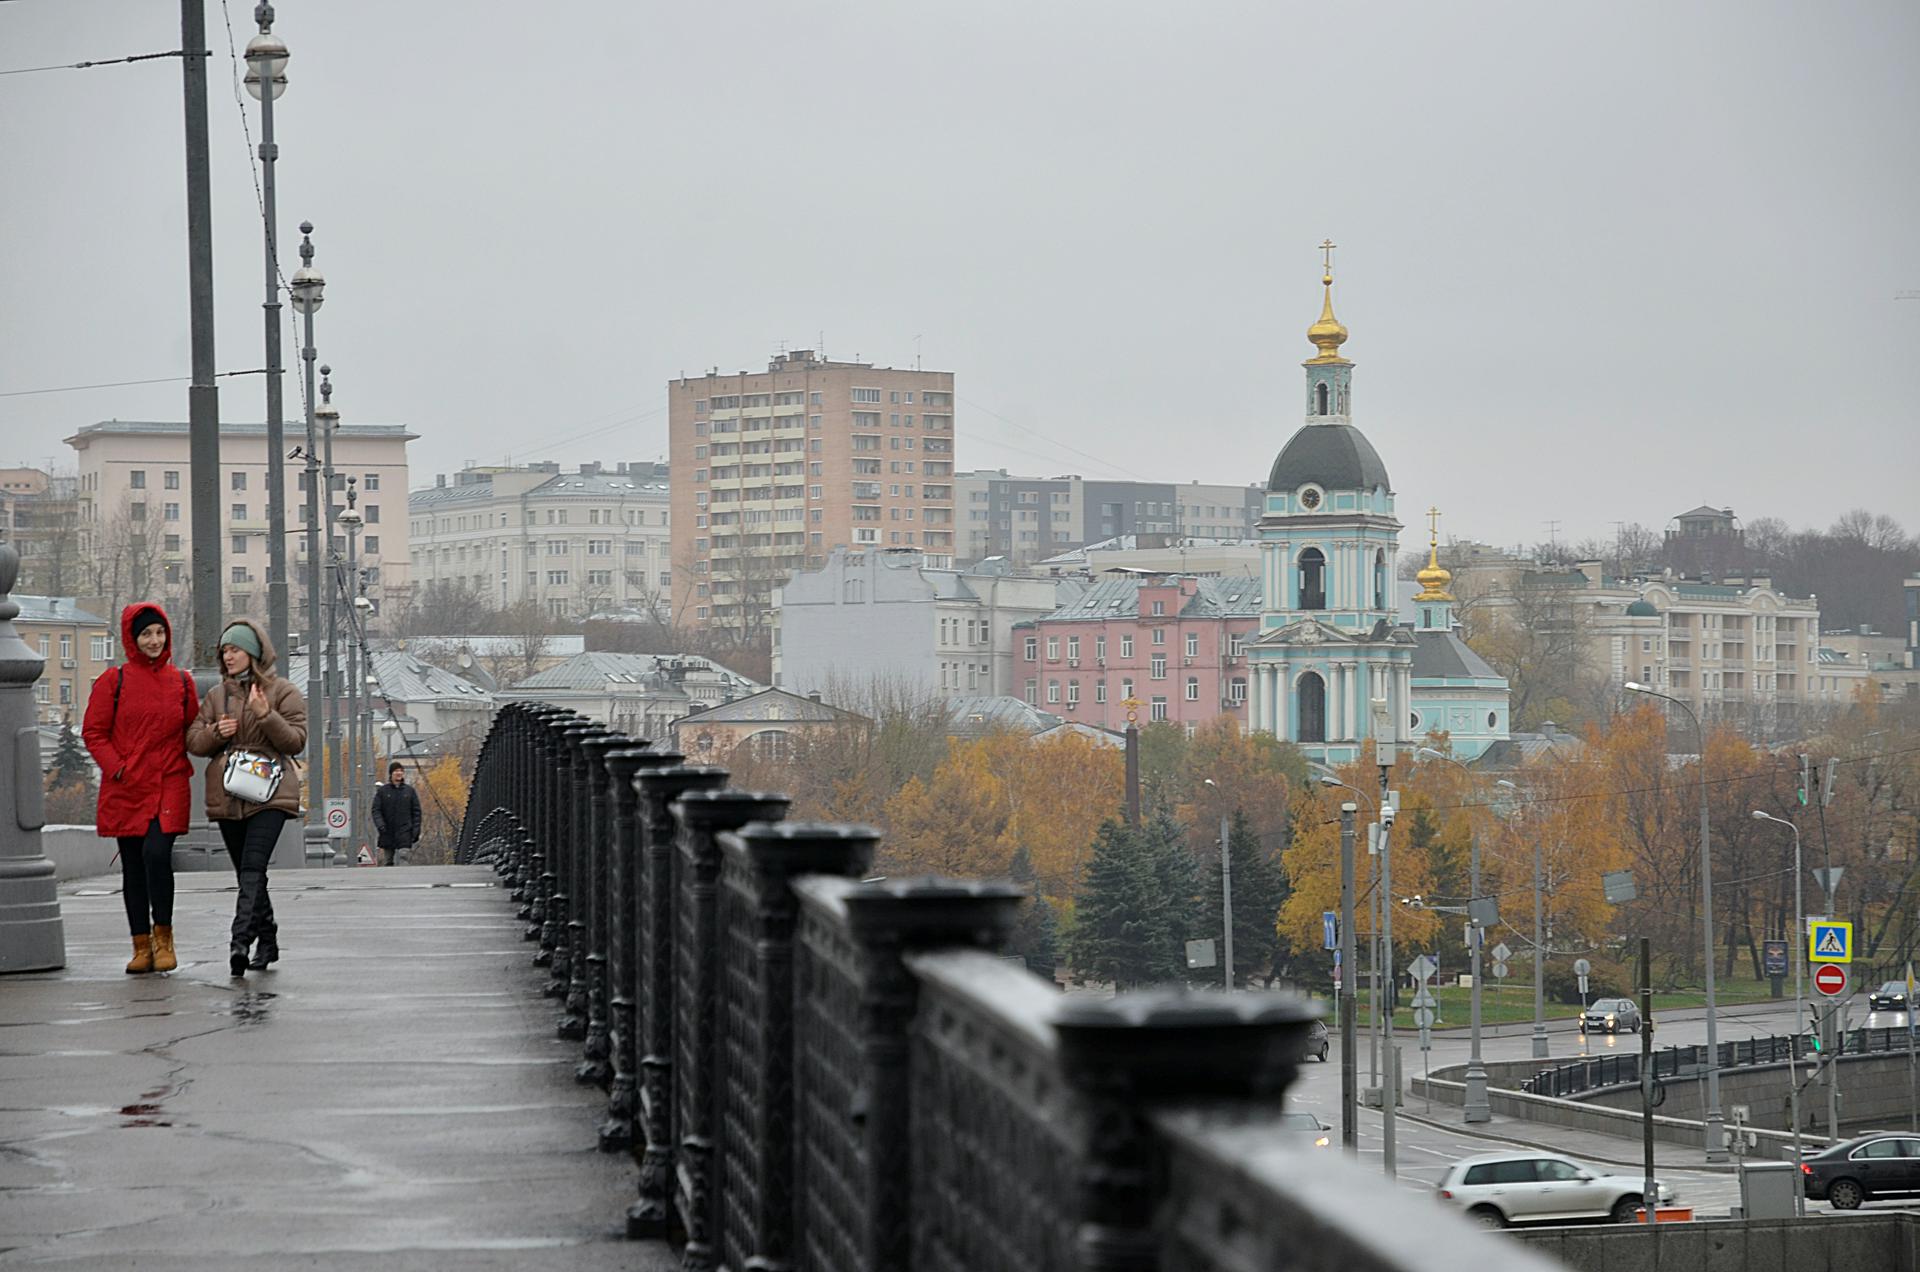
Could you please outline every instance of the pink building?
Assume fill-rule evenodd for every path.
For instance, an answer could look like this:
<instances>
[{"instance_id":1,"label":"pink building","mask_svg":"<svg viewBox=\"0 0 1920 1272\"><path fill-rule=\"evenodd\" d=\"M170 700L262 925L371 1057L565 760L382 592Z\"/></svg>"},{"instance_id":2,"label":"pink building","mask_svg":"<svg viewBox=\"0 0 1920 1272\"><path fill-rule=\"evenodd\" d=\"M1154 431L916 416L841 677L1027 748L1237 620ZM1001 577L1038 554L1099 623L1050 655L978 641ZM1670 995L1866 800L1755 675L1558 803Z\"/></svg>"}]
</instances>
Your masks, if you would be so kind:
<instances>
[{"instance_id":1,"label":"pink building","mask_svg":"<svg viewBox=\"0 0 1920 1272\"><path fill-rule=\"evenodd\" d=\"M1112 573L1069 604L1040 619L1013 627L1015 676L1028 703L1070 720L1118 729L1127 723L1126 699L1137 699L1139 722L1172 721L1192 729L1223 714L1246 723L1247 667L1244 646L1257 629L1263 597L1254 579Z\"/></svg>"}]
</instances>

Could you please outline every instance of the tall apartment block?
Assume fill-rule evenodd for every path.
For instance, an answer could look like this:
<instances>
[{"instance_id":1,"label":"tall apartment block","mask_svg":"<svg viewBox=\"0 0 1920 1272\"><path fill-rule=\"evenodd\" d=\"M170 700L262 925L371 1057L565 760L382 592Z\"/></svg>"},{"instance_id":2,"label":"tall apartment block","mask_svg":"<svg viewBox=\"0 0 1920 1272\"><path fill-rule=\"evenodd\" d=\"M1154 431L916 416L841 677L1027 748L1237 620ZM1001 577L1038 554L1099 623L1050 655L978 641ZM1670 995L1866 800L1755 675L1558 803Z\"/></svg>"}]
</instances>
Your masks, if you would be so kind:
<instances>
[{"instance_id":1,"label":"tall apartment block","mask_svg":"<svg viewBox=\"0 0 1920 1272\"><path fill-rule=\"evenodd\" d=\"M960 473L955 482L962 562L971 563L993 556L1004 556L1017 565L1028 565L1073 548L1126 535L1158 540L1154 546L1189 538L1252 540L1262 508L1262 486L1207 485L1088 479L1073 474L1046 478L1010 476L1005 469Z\"/></svg>"},{"instance_id":2,"label":"tall apartment block","mask_svg":"<svg viewBox=\"0 0 1920 1272\"><path fill-rule=\"evenodd\" d=\"M801 570L821 568L835 547L920 549L930 567L949 568L954 557L953 373L895 369L826 359L807 349L776 355L765 372L674 379L668 384L673 558L673 613L677 623L754 635L771 629L772 590Z\"/></svg>"}]
</instances>

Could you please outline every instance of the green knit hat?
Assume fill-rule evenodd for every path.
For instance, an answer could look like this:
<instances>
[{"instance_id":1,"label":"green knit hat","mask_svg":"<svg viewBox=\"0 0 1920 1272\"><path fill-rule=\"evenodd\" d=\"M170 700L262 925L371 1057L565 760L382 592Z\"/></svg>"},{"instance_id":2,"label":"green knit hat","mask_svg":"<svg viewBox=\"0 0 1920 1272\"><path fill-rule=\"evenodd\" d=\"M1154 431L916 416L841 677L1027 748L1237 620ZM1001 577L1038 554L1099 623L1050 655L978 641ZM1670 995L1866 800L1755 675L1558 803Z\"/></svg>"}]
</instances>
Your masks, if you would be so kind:
<instances>
[{"instance_id":1,"label":"green knit hat","mask_svg":"<svg viewBox=\"0 0 1920 1272\"><path fill-rule=\"evenodd\" d=\"M243 650L257 660L263 656L260 639L252 627L244 623L234 623L223 632L219 642L223 646L230 645Z\"/></svg>"}]
</instances>

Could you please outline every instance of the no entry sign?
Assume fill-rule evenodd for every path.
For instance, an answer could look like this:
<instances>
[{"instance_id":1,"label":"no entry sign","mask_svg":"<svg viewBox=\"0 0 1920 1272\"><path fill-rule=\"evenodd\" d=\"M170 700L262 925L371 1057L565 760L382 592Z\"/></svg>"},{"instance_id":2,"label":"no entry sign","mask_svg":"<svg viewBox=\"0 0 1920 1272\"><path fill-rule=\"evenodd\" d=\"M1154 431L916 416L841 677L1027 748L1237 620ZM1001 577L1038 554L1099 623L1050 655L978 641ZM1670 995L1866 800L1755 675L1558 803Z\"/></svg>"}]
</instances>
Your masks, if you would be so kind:
<instances>
[{"instance_id":1,"label":"no entry sign","mask_svg":"<svg viewBox=\"0 0 1920 1272\"><path fill-rule=\"evenodd\" d=\"M1814 987L1822 994L1828 996L1837 996L1845 992L1848 984L1848 975L1845 965L1837 964L1825 964L1817 967L1813 976Z\"/></svg>"}]
</instances>

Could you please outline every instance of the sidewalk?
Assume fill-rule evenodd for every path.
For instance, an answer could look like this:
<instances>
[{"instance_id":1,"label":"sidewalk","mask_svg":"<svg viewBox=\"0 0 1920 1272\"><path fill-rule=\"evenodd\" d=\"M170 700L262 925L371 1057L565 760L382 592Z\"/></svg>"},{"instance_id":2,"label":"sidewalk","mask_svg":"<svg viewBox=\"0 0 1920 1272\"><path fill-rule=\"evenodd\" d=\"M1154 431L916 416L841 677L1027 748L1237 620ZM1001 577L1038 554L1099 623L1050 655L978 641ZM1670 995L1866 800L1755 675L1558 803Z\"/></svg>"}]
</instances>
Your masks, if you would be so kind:
<instances>
[{"instance_id":1,"label":"sidewalk","mask_svg":"<svg viewBox=\"0 0 1920 1272\"><path fill-rule=\"evenodd\" d=\"M230 875L179 875L176 920L182 967L170 976L125 976L129 947L116 876L76 881L61 887L68 962L65 971L0 978L0 1264L249 1272L271 1269L671 1269L678 1264L663 1244L627 1242L619 1233L636 1178L630 1159L594 1149L605 1096L572 1080L579 1045L554 1038L555 1004L543 998L511 905L485 867L285 871L273 880L284 960L270 972L228 976L225 938L235 894Z\"/></svg>"}]
</instances>

